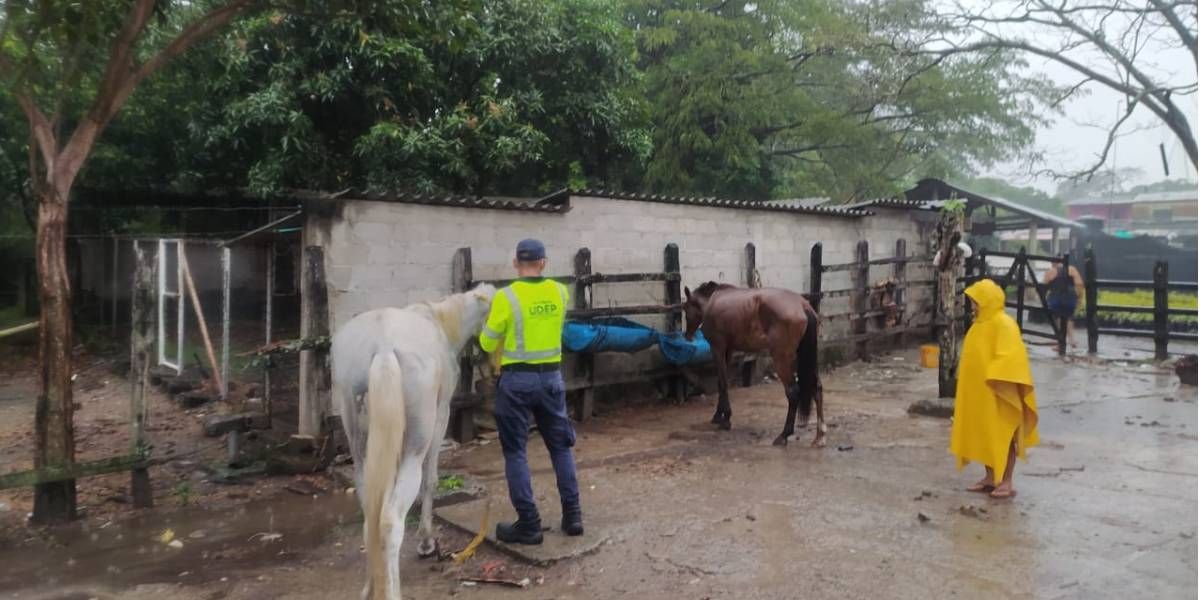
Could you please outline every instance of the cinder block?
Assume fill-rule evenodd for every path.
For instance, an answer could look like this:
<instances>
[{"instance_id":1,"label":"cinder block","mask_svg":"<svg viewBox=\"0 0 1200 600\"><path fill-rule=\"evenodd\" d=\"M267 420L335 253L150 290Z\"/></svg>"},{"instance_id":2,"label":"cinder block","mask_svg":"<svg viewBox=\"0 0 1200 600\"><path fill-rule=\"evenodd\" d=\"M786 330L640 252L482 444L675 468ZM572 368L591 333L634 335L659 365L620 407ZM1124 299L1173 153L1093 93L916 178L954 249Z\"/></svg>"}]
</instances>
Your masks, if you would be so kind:
<instances>
[{"instance_id":1,"label":"cinder block","mask_svg":"<svg viewBox=\"0 0 1200 600\"><path fill-rule=\"evenodd\" d=\"M353 240L369 245L375 243L389 243L393 236L393 228L392 224L372 222L358 222L351 229Z\"/></svg>"},{"instance_id":2,"label":"cinder block","mask_svg":"<svg viewBox=\"0 0 1200 600\"><path fill-rule=\"evenodd\" d=\"M363 265L352 267L348 289L354 291L376 291L390 287L392 279L392 268L383 266Z\"/></svg>"}]
</instances>

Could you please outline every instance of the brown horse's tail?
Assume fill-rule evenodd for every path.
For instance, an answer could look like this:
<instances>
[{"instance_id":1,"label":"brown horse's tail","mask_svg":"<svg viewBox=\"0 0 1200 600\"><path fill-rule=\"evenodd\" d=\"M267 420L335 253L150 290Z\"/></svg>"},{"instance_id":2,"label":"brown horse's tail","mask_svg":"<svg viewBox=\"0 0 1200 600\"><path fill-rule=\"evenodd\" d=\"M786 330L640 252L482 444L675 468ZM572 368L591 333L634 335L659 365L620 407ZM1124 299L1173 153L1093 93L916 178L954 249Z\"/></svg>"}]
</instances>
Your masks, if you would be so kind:
<instances>
[{"instance_id":1,"label":"brown horse's tail","mask_svg":"<svg viewBox=\"0 0 1200 600\"><path fill-rule=\"evenodd\" d=\"M806 308L807 326L797 349L795 369L797 390L799 398L799 411L802 421L806 422L811 412L818 382L818 356L819 316L810 308Z\"/></svg>"}]
</instances>

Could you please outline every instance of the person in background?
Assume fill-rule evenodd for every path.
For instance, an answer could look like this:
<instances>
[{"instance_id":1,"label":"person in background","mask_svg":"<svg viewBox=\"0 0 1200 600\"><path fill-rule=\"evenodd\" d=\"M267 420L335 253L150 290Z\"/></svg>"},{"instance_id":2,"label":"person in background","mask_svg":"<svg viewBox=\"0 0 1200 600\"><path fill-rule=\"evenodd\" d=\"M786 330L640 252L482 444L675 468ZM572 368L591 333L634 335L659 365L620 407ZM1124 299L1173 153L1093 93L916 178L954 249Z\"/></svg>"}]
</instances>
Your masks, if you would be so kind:
<instances>
[{"instance_id":1,"label":"person in background","mask_svg":"<svg viewBox=\"0 0 1200 600\"><path fill-rule=\"evenodd\" d=\"M543 542L541 520L534 498L526 452L530 416L535 421L549 453L556 476L562 509L561 530L568 535L576 536L584 533L573 449L577 436L566 410L564 380L560 370L562 333L569 297L567 286L542 276L547 262L544 244L538 240L526 239L518 244L513 265L520 279L496 293L487 322L479 338L481 348L489 354L501 351L501 373L495 400L495 418L505 462L505 472L511 501L518 517L516 523L498 523L496 530L497 539L506 543L537 545Z\"/></svg>"},{"instance_id":2,"label":"person in background","mask_svg":"<svg viewBox=\"0 0 1200 600\"><path fill-rule=\"evenodd\" d=\"M1084 295L1084 285L1083 278L1075 267L1071 266L1065 276L1061 264L1053 263L1043 277L1043 283L1048 286L1048 308L1055 319L1066 319L1067 325L1067 339L1071 348L1077 347L1074 335L1074 316L1078 307L1078 299Z\"/></svg>"},{"instance_id":3,"label":"person in background","mask_svg":"<svg viewBox=\"0 0 1200 600\"><path fill-rule=\"evenodd\" d=\"M983 464L986 471L985 477L967 489L973 492L988 493L994 499L1010 498L1016 495L1013 480L1016 458L1025 459L1026 450L1038 443L1038 411L1027 351L1018 324L1005 311L1005 292L993 280L985 279L972 285L965 291L975 311L975 318L963 341L960 361L950 444L950 452L956 456L959 470L972 461Z\"/></svg>"}]
</instances>

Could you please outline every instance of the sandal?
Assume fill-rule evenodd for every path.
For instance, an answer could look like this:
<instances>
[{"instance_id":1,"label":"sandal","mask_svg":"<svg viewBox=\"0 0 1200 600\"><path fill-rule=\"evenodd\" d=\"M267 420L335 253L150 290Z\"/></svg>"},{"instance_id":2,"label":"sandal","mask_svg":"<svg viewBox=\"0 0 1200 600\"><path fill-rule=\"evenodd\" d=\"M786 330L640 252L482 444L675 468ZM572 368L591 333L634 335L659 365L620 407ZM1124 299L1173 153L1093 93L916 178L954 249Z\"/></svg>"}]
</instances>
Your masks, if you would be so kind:
<instances>
[{"instance_id":1,"label":"sandal","mask_svg":"<svg viewBox=\"0 0 1200 600\"><path fill-rule=\"evenodd\" d=\"M984 483L976 483L967 488L966 487L966 491L976 493L986 493L990 494L995 488L993 485Z\"/></svg>"},{"instance_id":2,"label":"sandal","mask_svg":"<svg viewBox=\"0 0 1200 600\"><path fill-rule=\"evenodd\" d=\"M999 500L1015 498L1017 495L1017 491L1012 489L1005 491L1001 491L997 489L994 489L988 494L990 498Z\"/></svg>"}]
</instances>

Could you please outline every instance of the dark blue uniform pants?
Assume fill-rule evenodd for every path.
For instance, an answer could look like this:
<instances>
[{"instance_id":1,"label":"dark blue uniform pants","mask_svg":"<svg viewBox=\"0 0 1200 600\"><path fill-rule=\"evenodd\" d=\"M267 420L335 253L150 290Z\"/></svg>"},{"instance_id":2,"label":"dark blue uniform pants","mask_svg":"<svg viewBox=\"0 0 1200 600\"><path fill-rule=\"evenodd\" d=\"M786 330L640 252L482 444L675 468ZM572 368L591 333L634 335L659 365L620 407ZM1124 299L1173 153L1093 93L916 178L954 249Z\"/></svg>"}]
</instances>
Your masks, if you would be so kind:
<instances>
[{"instance_id":1,"label":"dark blue uniform pants","mask_svg":"<svg viewBox=\"0 0 1200 600\"><path fill-rule=\"evenodd\" d=\"M511 501L521 521L537 521L539 517L533 494L530 473L526 455L530 415L534 419L549 453L556 475L559 494L564 512L576 511L580 509L578 485L572 448L576 440L575 430L566 412L564 379L559 371L541 373L535 372L505 371L500 378L495 406L495 416L505 461L505 470Z\"/></svg>"}]
</instances>

